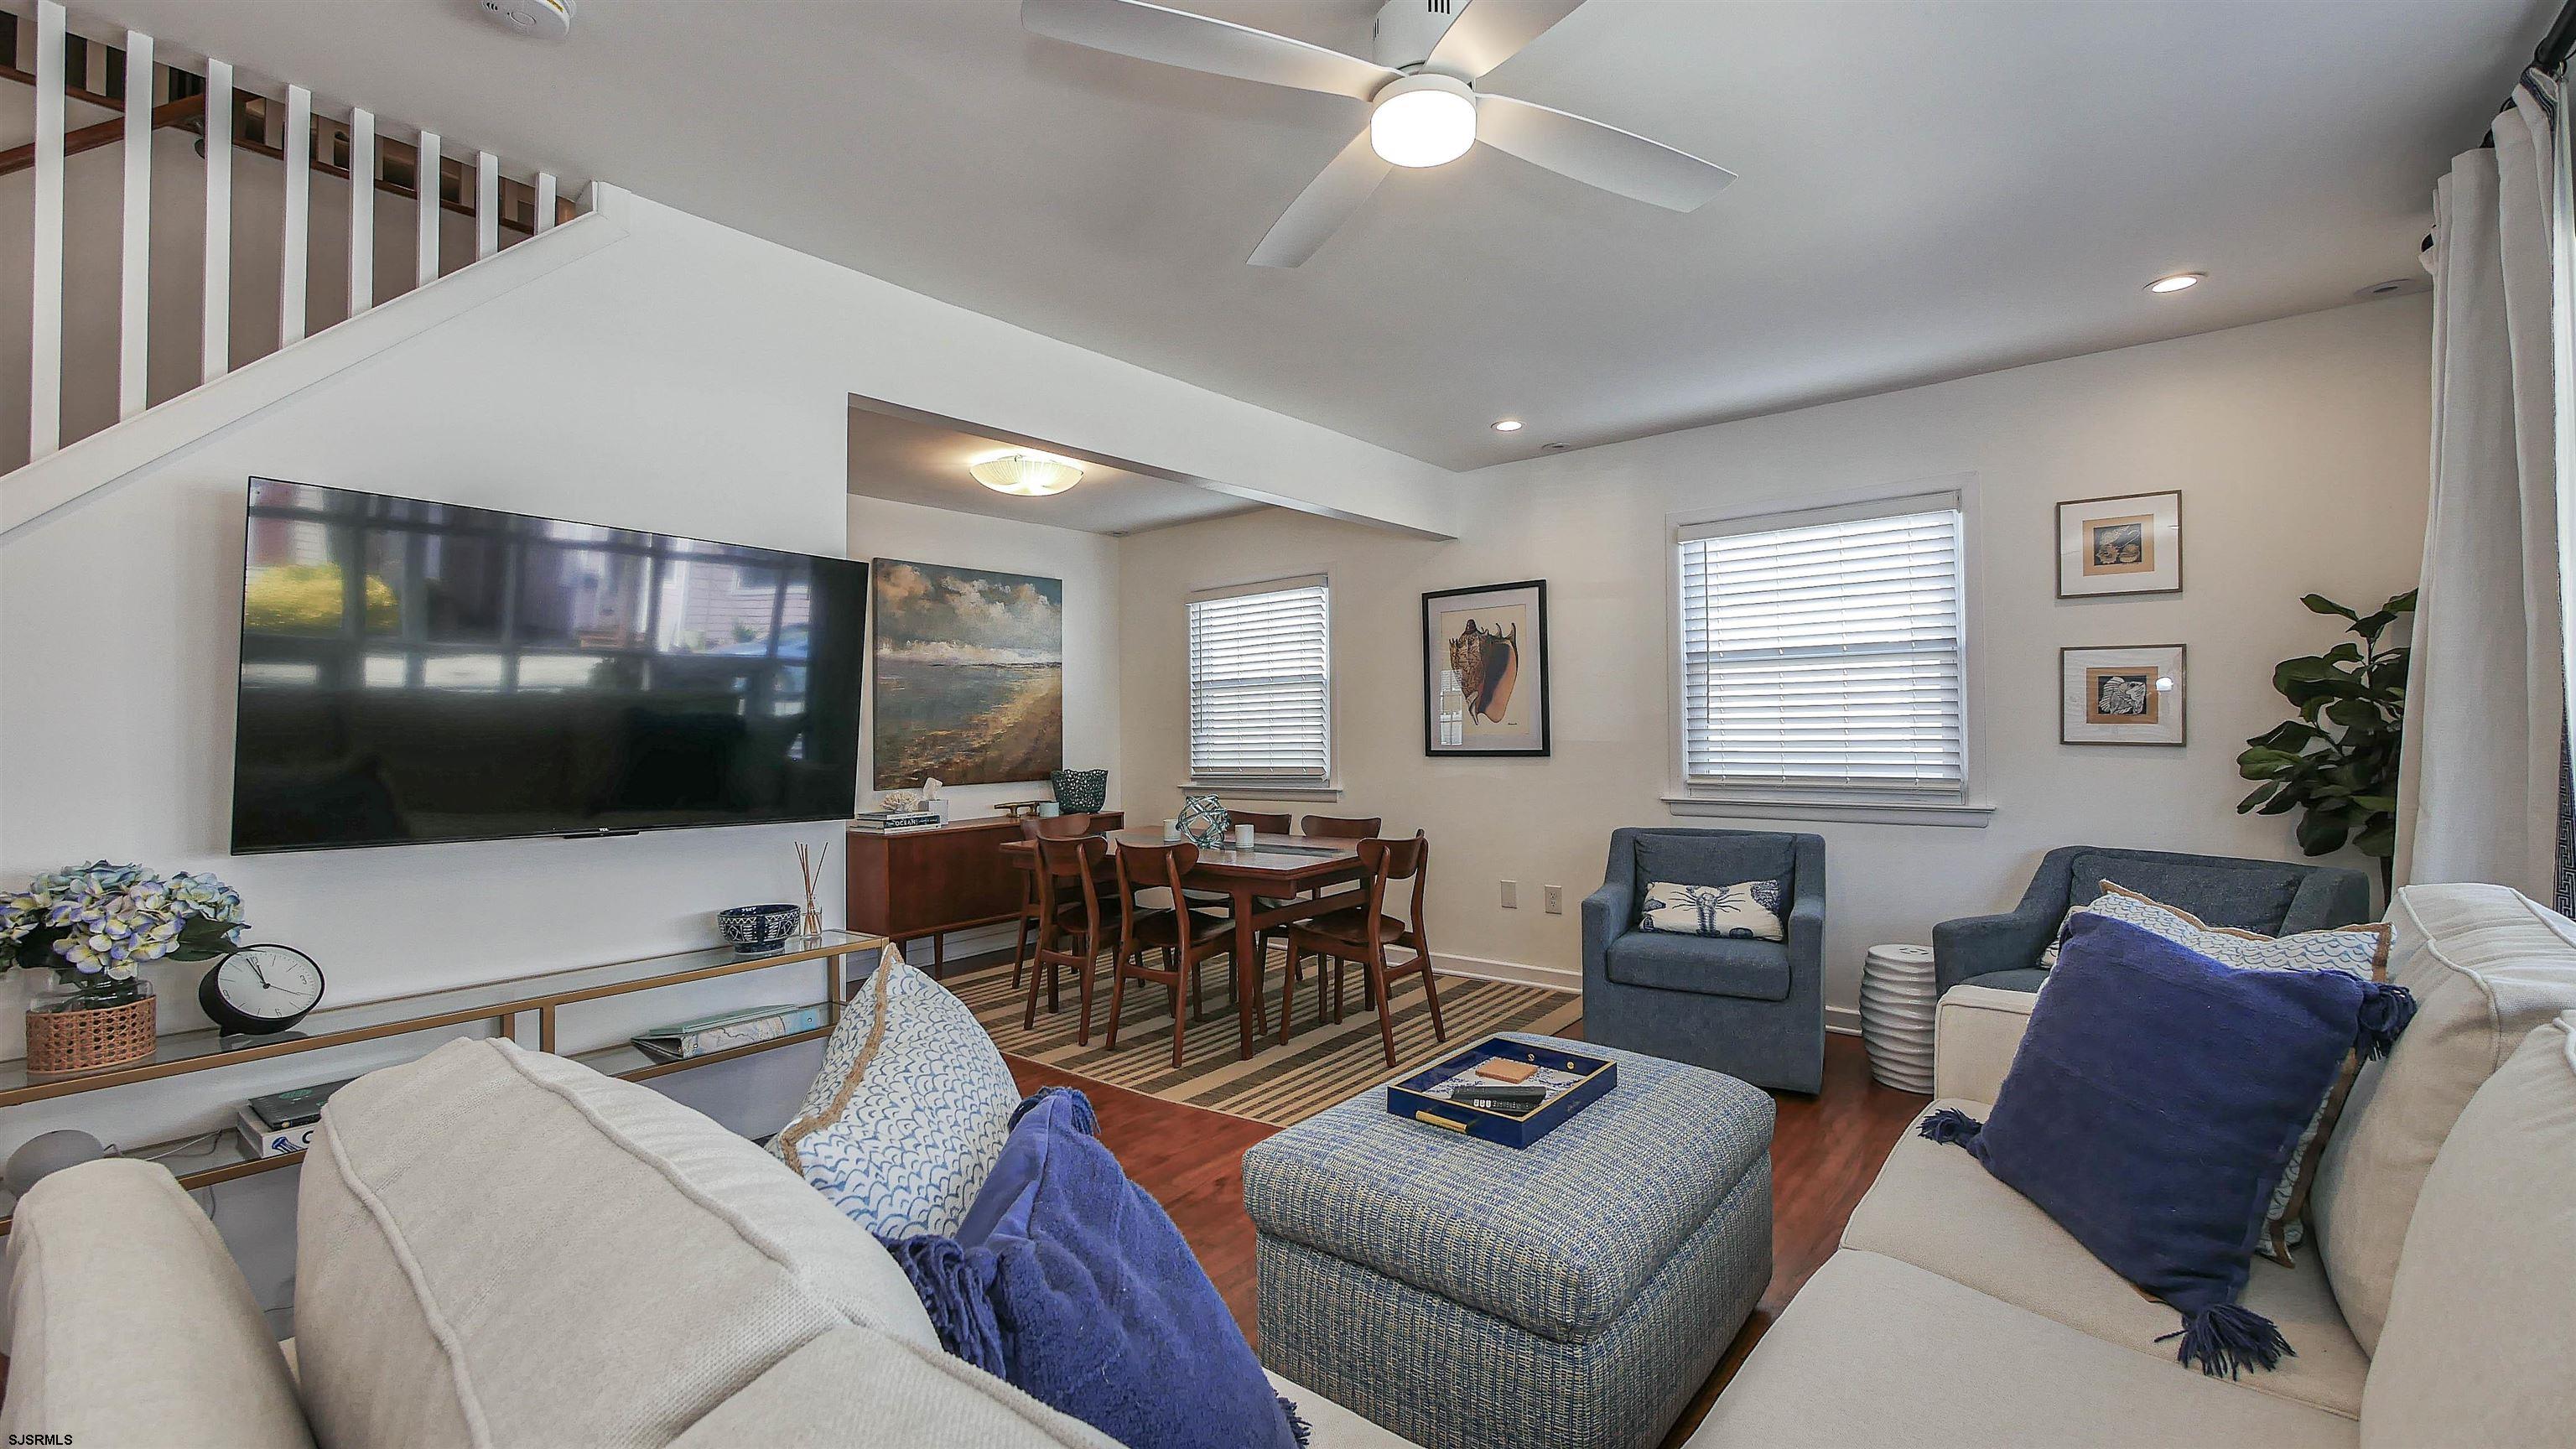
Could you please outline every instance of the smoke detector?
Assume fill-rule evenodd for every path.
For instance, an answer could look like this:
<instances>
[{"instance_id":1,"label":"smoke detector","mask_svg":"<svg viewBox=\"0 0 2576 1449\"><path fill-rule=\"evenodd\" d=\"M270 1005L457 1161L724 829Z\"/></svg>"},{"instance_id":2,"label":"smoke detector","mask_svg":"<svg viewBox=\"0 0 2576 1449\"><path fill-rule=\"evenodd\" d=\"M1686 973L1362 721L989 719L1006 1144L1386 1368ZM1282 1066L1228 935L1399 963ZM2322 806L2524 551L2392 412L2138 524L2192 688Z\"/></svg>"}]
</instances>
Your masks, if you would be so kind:
<instances>
[{"instance_id":1,"label":"smoke detector","mask_svg":"<svg viewBox=\"0 0 2576 1449\"><path fill-rule=\"evenodd\" d=\"M541 40L560 40L569 34L575 11L575 0L477 0L479 8L486 18L518 35Z\"/></svg>"}]
</instances>

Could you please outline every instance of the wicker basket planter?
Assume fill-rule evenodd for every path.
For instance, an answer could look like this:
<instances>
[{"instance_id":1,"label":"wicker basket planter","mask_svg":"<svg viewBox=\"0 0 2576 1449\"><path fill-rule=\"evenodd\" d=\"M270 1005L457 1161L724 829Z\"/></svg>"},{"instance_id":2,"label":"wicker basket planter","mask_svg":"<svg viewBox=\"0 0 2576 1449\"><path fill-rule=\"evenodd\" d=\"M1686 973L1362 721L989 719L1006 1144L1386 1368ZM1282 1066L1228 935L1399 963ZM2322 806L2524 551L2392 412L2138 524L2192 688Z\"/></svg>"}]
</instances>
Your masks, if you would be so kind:
<instances>
[{"instance_id":1,"label":"wicker basket planter","mask_svg":"<svg viewBox=\"0 0 2576 1449\"><path fill-rule=\"evenodd\" d=\"M92 1070L148 1058L156 1051L156 1007L154 997L148 993L118 1006L81 1009L29 1011L26 1017L26 1069L31 1073L49 1074Z\"/></svg>"}]
</instances>

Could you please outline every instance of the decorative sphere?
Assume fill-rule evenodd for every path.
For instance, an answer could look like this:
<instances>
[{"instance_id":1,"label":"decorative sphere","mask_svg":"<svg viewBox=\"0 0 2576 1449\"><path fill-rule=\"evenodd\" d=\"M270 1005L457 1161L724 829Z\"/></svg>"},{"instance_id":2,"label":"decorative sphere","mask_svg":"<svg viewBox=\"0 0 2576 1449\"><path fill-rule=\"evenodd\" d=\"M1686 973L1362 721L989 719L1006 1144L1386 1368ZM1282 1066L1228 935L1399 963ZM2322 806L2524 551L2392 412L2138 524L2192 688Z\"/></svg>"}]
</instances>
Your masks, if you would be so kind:
<instances>
[{"instance_id":1,"label":"decorative sphere","mask_svg":"<svg viewBox=\"0 0 2576 1449\"><path fill-rule=\"evenodd\" d=\"M0 1168L0 1185L21 1197L41 1179L60 1170L105 1157L105 1147L92 1135L74 1128L46 1132L30 1139L9 1156L4 1170Z\"/></svg>"}]
</instances>

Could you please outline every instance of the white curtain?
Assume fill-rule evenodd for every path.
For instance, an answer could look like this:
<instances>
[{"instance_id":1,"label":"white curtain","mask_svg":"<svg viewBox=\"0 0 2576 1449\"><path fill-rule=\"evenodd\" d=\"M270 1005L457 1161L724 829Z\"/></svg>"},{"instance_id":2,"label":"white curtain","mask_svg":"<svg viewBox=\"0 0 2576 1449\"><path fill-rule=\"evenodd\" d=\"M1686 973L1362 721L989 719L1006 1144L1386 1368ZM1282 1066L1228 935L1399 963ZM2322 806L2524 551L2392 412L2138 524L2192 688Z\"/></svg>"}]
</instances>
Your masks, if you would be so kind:
<instances>
[{"instance_id":1,"label":"white curtain","mask_svg":"<svg viewBox=\"0 0 2576 1449\"><path fill-rule=\"evenodd\" d=\"M2432 486L2402 759L2395 877L2398 882L2486 881L2511 885L2537 901L2552 901L2558 850L2561 734L2567 717L2565 581L2560 564L2568 490L2562 487L2560 377L2565 323L2554 308L2569 218L2552 105L2558 87L2534 77L2493 125L2493 146L2461 154L2437 187L2435 207Z\"/></svg>"}]
</instances>

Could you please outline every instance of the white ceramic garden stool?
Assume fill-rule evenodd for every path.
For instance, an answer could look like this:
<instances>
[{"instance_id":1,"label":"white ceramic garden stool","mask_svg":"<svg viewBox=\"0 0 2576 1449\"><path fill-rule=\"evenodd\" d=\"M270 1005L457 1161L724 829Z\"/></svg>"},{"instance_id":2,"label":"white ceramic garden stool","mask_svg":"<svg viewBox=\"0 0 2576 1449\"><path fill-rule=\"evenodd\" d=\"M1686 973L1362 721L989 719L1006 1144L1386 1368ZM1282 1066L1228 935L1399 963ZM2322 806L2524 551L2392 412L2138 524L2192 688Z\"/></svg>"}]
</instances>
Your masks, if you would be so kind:
<instances>
[{"instance_id":1,"label":"white ceramic garden stool","mask_svg":"<svg viewBox=\"0 0 2576 1449\"><path fill-rule=\"evenodd\" d=\"M1933 1087L1934 1012L1936 997L1933 951L1927 946L1904 944L1875 945L1867 953L1860 994L1862 1032L1874 1077L1885 1085L1909 1092L1930 1093Z\"/></svg>"}]
</instances>

